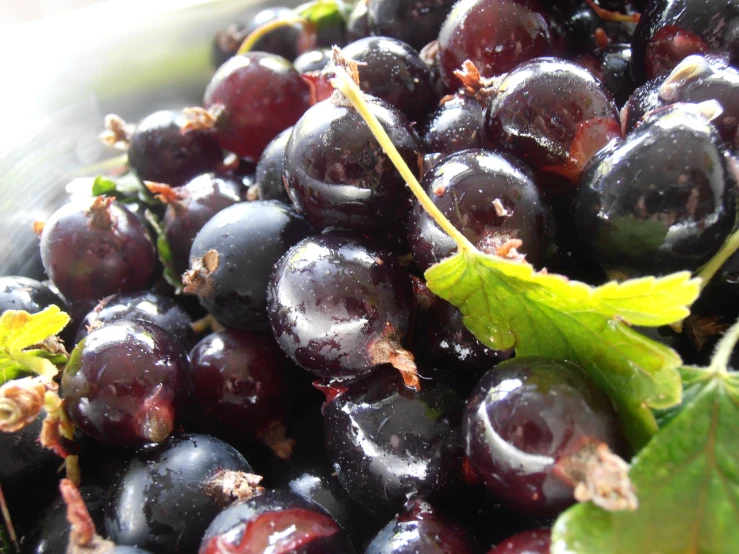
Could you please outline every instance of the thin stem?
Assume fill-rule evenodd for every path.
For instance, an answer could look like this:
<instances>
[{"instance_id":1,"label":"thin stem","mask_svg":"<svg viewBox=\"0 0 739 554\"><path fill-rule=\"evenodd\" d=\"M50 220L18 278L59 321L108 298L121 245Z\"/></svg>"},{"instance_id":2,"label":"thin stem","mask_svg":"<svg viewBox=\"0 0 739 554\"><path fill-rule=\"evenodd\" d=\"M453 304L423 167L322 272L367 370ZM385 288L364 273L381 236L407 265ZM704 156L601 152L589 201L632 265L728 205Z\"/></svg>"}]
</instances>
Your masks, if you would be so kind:
<instances>
[{"instance_id":1,"label":"thin stem","mask_svg":"<svg viewBox=\"0 0 739 554\"><path fill-rule=\"evenodd\" d=\"M739 322L737 322L727 331L718 343L715 350L708 370L717 373L725 374L728 373L728 362L739 338Z\"/></svg>"},{"instance_id":2,"label":"thin stem","mask_svg":"<svg viewBox=\"0 0 739 554\"><path fill-rule=\"evenodd\" d=\"M309 21L299 16L295 16L291 17L287 17L268 22L258 27L247 36L241 44L236 55L240 55L250 51L253 48L254 44L266 35L277 29L299 23L305 25L309 23Z\"/></svg>"},{"instance_id":3,"label":"thin stem","mask_svg":"<svg viewBox=\"0 0 739 554\"><path fill-rule=\"evenodd\" d=\"M454 240L461 252L470 253L476 250L470 241L454 227L439 209L435 206L418 181L416 177L401 156L377 118L369 109L362 92L342 66L336 66L335 71L336 77L331 80L331 85L340 90L365 121L370 130L408 185L422 206L438 225L445 232Z\"/></svg>"},{"instance_id":4,"label":"thin stem","mask_svg":"<svg viewBox=\"0 0 739 554\"><path fill-rule=\"evenodd\" d=\"M11 520L10 515L6 501L1 486L0 488L0 510L2 514L8 533L10 539L13 543L17 552L21 552L20 551L19 545L16 533Z\"/></svg>"},{"instance_id":5,"label":"thin stem","mask_svg":"<svg viewBox=\"0 0 739 554\"><path fill-rule=\"evenodd\" d=\"M702 267L696 275L701 278L701 290L703 290L723 265L739 248L739 231L736 231L729 237L719 251L706 265Z\"/></svg>"}]
</instances>

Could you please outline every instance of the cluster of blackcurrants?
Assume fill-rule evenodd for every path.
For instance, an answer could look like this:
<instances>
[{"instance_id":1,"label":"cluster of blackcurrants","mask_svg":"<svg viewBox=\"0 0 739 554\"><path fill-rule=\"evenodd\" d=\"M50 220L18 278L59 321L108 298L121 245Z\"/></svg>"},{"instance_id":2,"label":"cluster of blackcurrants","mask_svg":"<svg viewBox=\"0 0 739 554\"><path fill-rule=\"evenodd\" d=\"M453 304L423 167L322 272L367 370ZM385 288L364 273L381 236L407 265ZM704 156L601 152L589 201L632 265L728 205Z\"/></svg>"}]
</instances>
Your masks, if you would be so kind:
<instances>
[{"instance_id":1,"label":"cluster of blackcurrants","mask_svg":"<svg viewBox=\"0 0 739 554\"><path fill-rule=\"evenodd\" d=\"M732 1L595 2L516 0L374 0L357 4L348 20L322 27L296 21L292 10L266 9L246 28L233 27L216 38L217 71L207 88L203 108L152 113L133 128L112 117L107 140L126 146L130 170L161 202L147 207L163 219L158 240L142 205L103 197L74 199L50 217L41 234L41 255L51 286L15 276L0 279L0 310L62 306L74 316L75 328L63 337L74 349L60 381L65 411L78 428L84 497L99 528L116 543L157 553L348 552L389 553L472 553L523 530L490 552L549 552L548 530L552 518L574 502L573 460L605 444L612 452L629 455L612 404L572 362L522 357L484 347L463 325L461 312L425 289L422 271L455 252L455 244L419 205L362 118L328 83L338 65L357 61L358 80L372 112L438 208L479 250L593 282L697 269L714 255L735 228L739 115L739 7ZM0 476L11 507L30 490L45 502L55 459L35 443L42 416L17 434L0 436ZM62 552L69 535L57 500L36 525L20 523L29 552ZM248 33L281 19L289 22L261 38L250 53L232 56ZM176 294L162 277L161 256L183 280L183 294ZM198 342L191 321L206 314L216 329ZM348 42L339 56L319 47ZM299 367L313 374L318 397Z\"/></svg>"}]
</instances>

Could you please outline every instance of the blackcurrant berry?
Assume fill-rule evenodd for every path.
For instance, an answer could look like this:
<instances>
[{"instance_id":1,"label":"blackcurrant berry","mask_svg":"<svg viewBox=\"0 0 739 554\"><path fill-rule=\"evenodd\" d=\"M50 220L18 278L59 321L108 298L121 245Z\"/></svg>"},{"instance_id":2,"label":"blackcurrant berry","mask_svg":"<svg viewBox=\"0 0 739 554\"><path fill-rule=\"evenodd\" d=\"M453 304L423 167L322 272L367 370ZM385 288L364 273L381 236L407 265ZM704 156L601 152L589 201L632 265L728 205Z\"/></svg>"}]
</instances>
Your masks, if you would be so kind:
<instances>
[{"instance_id":1,"label":"blackcurrant berry","mask_svg":"<svg viewBox=\"0 0 739 554\"><path fill-rule=\"evenodd\" d=\"M503 362L482 377L467 401L462 429L467 456L485 485L506 508L530 515L555 515L574 502L573 485L562 476L571 460L575 458L583 448L602 443L615 450L620 449L622 441L616 416L609 399L599 391L579 367L573 364L544 358L517 358Z\"/></svg>"},{"instance_id":2,"label":"blackcurrant berry","mask_svg":"<svg viewBox=\"0 0 739 554\"><path fill-rule=\"evenodd\" d=\"M432 112L421 134L425 151L429 153L436 153L449 154L463 150L484 147L484 126L483 107L477 99L464 93L458 93L442 100L441 104Z\"/></svg>"},{"instance_id":3,"label":"blackcurrant berry","mask_svg":"<svg viewBox=\"0 0 739 554\"><path fill-rule=\"evenodd\" d=\"M71 420L84 432L96 439L114 446L133 447L149 442L163 441L173 430L177 421L181 418L190 391L190 365L186 352L173 336L154 324L138 320L120 320L109 323L92 332L80 342L71 354L62 376L61 387L64 398L64 407Z\"/></svg>"},{"instance_id":4,"label":"blackcurrant berry","mask_svg":"<svg viewBox=\"0 0 739 554\"><path fill-rule=\"evenodd\" d=\"M139 546L157 554L192 553L196 551L204 532L219 512L234 500L255 493L259 478L253 475L249 463L233 447L209 435L185 434L171 437L163 443L147 445L137 451L126 469L119 475L109 491L105 513L105 527L111 539L118 544Z\"/></svg>"},{"instance_id":5,"label":"blackcurrant berry","mask_svg":"<svg viewBox=\"0 0 739 554\"><path fill-rule=\"evenodd\" d=\"M500 148L514 155L531 166L539 179L539 187L553 193L557 174L576 184L583 168L594 154L614 138L620 137L620 123L616 106L610 94L590 72L570 62L554 58L541 58L518 66L500 84L497 95L492 98L486 114L485 129L487 139Z\"/></svg>"},{"instance_id":6,"label":"blackcurrant berry","mask_svg":"<svg viewBox=\"0 0 739 554\"><path fill-rule=\"evenodd\" d=\"M253 553L262 552L312 554L353 554L354 548L345 533L338 524L324 509L303 497L285 491L269 491L243 502L236 503L219 514L208 528L203 537L198 554Z\"/></svg>"},{"instance_id":7,"label":"blackcurrant berry","mask_svg":"<svg viewBox=\"0 0 739 554\"><path fill-rule=\"evenodd\" d=\"M197 294L202 305L224 325L238 329L267 328L267 287L272 267L289 248L311 232L309 225L292 207L278 201L258 201L235 204L217 213L198 233L192 247L190 257L191 268L184 276L185 291Z\"/></svg>"},{"instance_id":8,"label":"blackcurrant berry","mask_svg":"<svg viewBox=\"0 0 739 554\"><path fill-rule=\"evenodd\" d=\"M619 279L647 274L660 275L676 271L697 269L717 251L733 229L737 210L735 177L727 165L727 156L719 134L695 104L676 104L650 116L620 144L615 143L598 153L584 172L578 196L575 219L581 240L613 278Z\"/></svg>"},{"instance_id":9,"label":"blackcurrant berry","mask_svg":"<svg viewBox=\"0 0 739 554\"><path fill-rule=\"evenodd\" d=\"M256 181L259 199L264 200L280 200L286 202L290 201L283 179L284 169L285 149L292 132L292 126L283 131L269 143L262 153L256 168Z\"/></svg>"},{"instance_id":10,"label":"blackcurrant berry","mask_svg":"<svg viewBox=\"0 0 739 554\"><path fill-rule=\"evenodd\" d=\"M295 126L285 149L284 178L288 193L294 205L316 228L341 227L365 233L378 233L396 228L405 218L410 205L410 193L404 181L359 114L352 108L328 99L310 108ZM369 109L378 119L407 164L421 175L422 159L420 140L403 115L385 102L367 96Z\"/></svg>"},{"instance_id":11,"label":"blackcurrant berry","mask_svg":"<svg viewBox=\"0 0 739 554\"><path fill-rule=\"evenodd\" d=\"M210 334L200 341L191 352L193 391L190 417L198 430L240 445L246 439L259 439L267 443L279 457L290 458L293 443L284 438L285 426L289 412L289 374L286 367L287 362L271 334L234 330L228 330Z\"/></svg>"},{"instance_id":12,"label":"blackcurrant berry","mask_svg":"<svg viewBox=\"0 0 739 554\"><path fill-rule=\"evenodd\" d=\"M418 493L432 502L444 503L461 491L463 484L462 469L464 456L460 439L458 424L463 404L455 389L437 373L423 379L420 392L405 387L400 375L390 369L381 369L357 382L347 385L347 390L328 402L324 411L327 452L342 485L356 503L376 515L387 518L400 510L411 493Z\"/></svg>"},{"instance_id":13,"label":"blackcurrant berry","mask_svg":"<svg viewBox=\"0 0 739 554\"><path fill-rule=\"evenodd\" d=\"M402 41L419 50L429 42L436 39L442 25L454 4L453 0L424 0L420 2L413 0L372 0L368 5L369 27L373 35L391 37Z\"/></svg>"},{"instance_id":14,"label":"blackcurrant berry","mask_svg":"<svg viewBox=\"0 0 739 554\"><path fill-rule=\"evenodd\" d=\"M410 279L393 255L380 247L347 234L336 233L307 238L287 252L275 269L269 287L269 317L275 337L285 352L301 367L325 379L358 377L383 364L392 363L406 375L409 386L418 386L412 356L399 345L408 329L413 301Z\"/></svg>"},{"instance_id":15,"label":"blackcurrant berry","mask_svg":"<svg viewBox=\"0 0 739 554\"><path fill-rule=\"evenodd\" d=\"M219 68L207 86L204 99L205 107L211 111L215 120L214 134L222 147L242 157L258 159L266 146L277 134L295 123L309 106L309 88L288 60L279 56L262 52L249 52L231 58Z\"/></svg>"},{"instance_id":16,"label":"blackcurrant berry","mask_svg":"<svg viewBox=\"0 0 739 554\"><path fill-rule=\"evenodd\" d=\"M192 121L191 117L180 111L158 111L146 117L138 123L128 140L128 162L133 172L141 182L148 181L166 183L175 187L183 185L198 175L215 170L222 161L223 157L221 149L213 133L205 129L184 130Z\"/></svg>"},{"instance_id":17,"label":"blackcurrant berry","mask_svg":"<svg viewBox=\"0 0 739 554\"><path fill-rule=\"evenodd\" d=\"M482 251L506 257L512 253L512 248L525 255L528 261L539 268L543 264L554 235L553 222L550 207L541 199L531 171L523 164L511 157L483 150L467 150L447 156L425 175L422 184L434 203L459 231ZM417 203L412 211L409 223L409 242L416 262L423 271L456 252L456 243L442 231L427 212Z\"/></svg>"},{"instance_id":18,"label":"blackcurrant berry","mask_svg":"<svg viewBox=\"0 0 739 554\"><path fill-rule=\"evenodd\" d=\"M138 291L146 287L154 269L156 257L154 247L141 221L133 214L110 198L98 197L94 199L76 200L60 208L47 221L41 236L41 256L44 268L55 286L69 299L76 302L92 304L90 308L101 299L114 293Z\"/></svg>"}]
</instances>

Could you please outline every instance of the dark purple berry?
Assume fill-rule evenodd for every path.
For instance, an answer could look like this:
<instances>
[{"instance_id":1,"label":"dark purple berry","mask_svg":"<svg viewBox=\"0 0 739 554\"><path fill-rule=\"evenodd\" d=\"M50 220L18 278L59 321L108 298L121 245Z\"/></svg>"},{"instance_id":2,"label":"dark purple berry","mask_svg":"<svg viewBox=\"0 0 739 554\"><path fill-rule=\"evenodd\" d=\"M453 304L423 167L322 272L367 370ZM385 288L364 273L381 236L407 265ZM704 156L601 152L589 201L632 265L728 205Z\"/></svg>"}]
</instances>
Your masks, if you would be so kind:
<instances>
[{"instance_id":1,"label":"dark purple berry","mask_svg":"<svg viewBox=\"0 0 739 554\"><path fill-rule=\"evenodd\" d=\"M402 41L419 50L428 43L438 37L439 31L454 4L454 0L372 0L368 3L369 27L373 35L391 37Z\"/></svg>"},{"instance_id":2,"label":"dark purple berry","mask_svg":"<svg viewBox=\"0 0 739 554\"><path fill-rule=\"evenodd\" d=\"M525 531L512 536L502 541L490 550L487 554L550 554L551 544L551 531L548 529L534 529L536 530Z\"/></svg>"},{"instance_id":3,"label":"dark purple berry","mask_svg":"<svg viewBox=\"0 0 739 554\"><path fill-rule=\"evenodd\" d=\"M477 99L464 93L458 93L442 100L441 104L432 112L421 134L425 151L431 153L451 154L462 150L480 148L484 148L484 126L483 107Z\"/></svg>"},{"instance_id":4,"label":"dark purple berry","mask_svg":"<svg viewBox=\"0 0 739 554\"><path fill-rule=\"evenodd\" d=\"M75 343L81 341L91 332L111 322L124 320L129 321L137 320L152 323L167 331L186 351L196 342L190 319L186 312L172 299L152 292L142 292L133 294L116 295L103 299L82 321L79 327Z\"/></svg>"},{"instance_id":5,"label":"dark purple berry","mask_svg":"<svg viewBox=\"0 0 739 554\"><path fill-rule=\"evenodd\" d=\"M262 153L256 168L256 182L259 200L280 200L286 202L290 201L283 179L285 154L285 149L292 132L292 126L283 131L269 143Z\"/></svg>"},{"instance_id":6,"label":"dark purple berry","mask_svg":"<svg viewBox=\"0 0 739 554\"><path fill-rule=\"evenodd\" d=\"M422 184L434 203L458 230L462 232L479 250L507 257L513 248L535 266L542 267L553 238L553 223L550 209L542 200L530 170L512 157L483 150L467 150L447 156L425 175ZM457 248L453 240L442 231L427 212L417 203L412 211L409 223L409 241L416 263L424 271L434 264L455 253Z\"/></svg>"},{"instance_id":7,"label":"dark purple berry","mask_svg":"<svg viewBox=\"0 0 739 554\"><path fill-rule=\"evenodd\" d=\"M269 288L269 317L275 337L285 352L301 367L325 379L358 377L389 361L408 374L409 384L417 381L409 354L399 346L408 329L413 301L410 279L393 255L380 247L347 234L325 234L303 240L287 252L275 269Z\"/></svg>"},{"instance_id":8,"label":"dark purple berry","mask_svg":"<svg viewBox=\"0 0 739 554\"><path fill-rule=\"evenodd\" d=\"M158 554L195 553L204 532L219 512L233 501L239 498L238 491L247 496L254 493L259 478L253 475L251 467L241 454L228 444L207 435L185 434L171 437L163 443L147 445L137 451L126 469L119 475L109 491L105 515L105 526L110 539L120 545L136 545Z\"/></svg>"},{"instance_id":9,"label":"dark purple berry","mask_svg":"<svg viewBox=\"0 0 739 554\"><path fill-rule=\"evenodd\" d=\"M221 147L242 157L258 159L267 144L281 132L295 123L310 106L309 88L288 60L279 56L262 52L249 52L243 55L234 56L219 68L205 90L204 104L212 113L216 120L214 130Z\"/></svg>"},{"instance_id":10,"label":"dark purple berry","mask_svg":"<svg viewBox=\"0 0 739 554\"><path fill-rule=\"evenodd\" d=\"M133 214L110 198L98 198L73 201L56 211L46 223L41 238L41 257L45 270L56 287L69 299L76 302L95 304L101 299L114 293L139 291L147 286L153 271L155 262L154 247L141 221Z\"/></svg>"},{"instance_id":11,"label":"dark purple berry","mask_svg":"<svg viewBox=\"0 0 739 554\"><path fill-rule=\"evenodd\" d=\"M388 230L392 231L402 223L410 206L410 193L405 183L360 116L352 107L338 104L331 100L324 100L310 108L295 126L285 150L284 178L288 193L294 205L317 228L337 227L377 234ZM367 96L369 109L378 119L405 161L420 176L422 172L421 142L402 114L385 102Z\"/></svg>"},{"instance_id":12,"label":"dark purple berry","mask_svg":"<svg viewBox=\"0 0 739 554\"><path fill-rule=\"evenodd\" d=\"M422 379L420 392L405 387L402 377L391 369L381 369L357 382L347 385L347 390L326 404L324 414L327 452L340 481L353 500L375 515L388 517L398 512L412 493L420 494L432 502L442 503L460 494L463 484L462 472L464 455L460 439L458 423L463 404L455 389L436 372Z\"/></svg>"},{"instance_id":13,"label":"dark purple berry","mask_svg":"<svg viewBox=\"0 0 739 554\"><path fill-rule=\"evenodd\" d=\"M574 502L573 485L560 475L572 457L591 444L606 444L613 450L619 450L622 441L616 416L610 401L594 385L579 367L571 363L533 357L504 361L482 377L467 401L462 429L467 455L476 472L498 501L508 509L531 515L555 515Z\"/></svg>"},{"instance_id":14,"label":"dark purple berry","mask_svg":"<svg viewBox=\"0 0 739 554\"><path fill-rule=\"evenodd\" d=\"M158 111L146 117L138 123L128 140L128 162L133 172L140 181L148 181L167 184L174 187L183 185L198 175L215 170L222 161L222 151L213 133L204 129L184 130L192 120L189 116L180 111Z\"/></svg>"},{"instance_id":15,"label":"dark purple berry","mask_svg":"<svg viewBox=\"0 0 739 554\"><path fill-rule=\"evenodd\" d=\"M66 413L82 431L98 440L114 446L133 447L149 442L163 441L174 430L176 422L181 418L190 391L190 364L185 350L171 335L156 325L138 320L123 320L110 323L92 332L79 343L72 353L63 373L61 385Z\"/></svg>"},{"instance_id":16,"label":"dark purple berry","mask_svg":"<svg viewBox=\"0 0 739 554\"><path fill-rule=\"evenodd\" d=\"M303 497L285 491L269 491L243 502L236 503L219 514L205 532L198 554L245 554L269 552L276 554L353 554L354 548L346 535L339 525L324 509Z\"/></svg>"},{"instance_id":17,"label":"dark purple berry","mask_svg":"<svg viewBox=\"0 0 739 554\"><path fill-rule=\"evenodd\" d=\"M736 216L736 180L728 165L728 158L720 136L695 104L676 104L651 115L621 143L615 143L598 153L584 172L578 196L575 220L580 238L603 268L619 279L644 275L662 275L676 271L697 269L719 249L734 227Z\"/></svg>"}]
</instances>

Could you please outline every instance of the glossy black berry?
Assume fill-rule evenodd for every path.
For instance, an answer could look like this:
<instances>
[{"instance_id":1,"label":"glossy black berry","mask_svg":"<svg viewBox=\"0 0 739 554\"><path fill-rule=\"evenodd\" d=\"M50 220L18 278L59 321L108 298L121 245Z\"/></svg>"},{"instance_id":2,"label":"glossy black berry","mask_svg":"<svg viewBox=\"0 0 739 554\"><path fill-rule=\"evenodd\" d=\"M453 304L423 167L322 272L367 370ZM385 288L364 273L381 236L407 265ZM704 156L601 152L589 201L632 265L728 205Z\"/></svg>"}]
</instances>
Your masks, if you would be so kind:
<instances>
[{"instance_id":1,"label":"glossy black berry","mask_svg":"<svg viewBox=\"0 0 739 554\"><path fill-rule=\"evenodd\" d=\"M439 31L454 3L452 0L424 0L420 1L412 0L373 0L368 3L369 19L369 27L373 35L391 37L402 41L419 50L428 43L438 37Z\"/></svg>"},{"instance_id":2,"label":"glossy black berry","mask_svg":"<svg viewBox=\"0 0 739 554\"><path fill-rule=\"evenodd\" d=\"M517 358L503 362L482 377L467 401L462 429L467 456L483 482L505 508L530 515L555 515L574 502L573 486L558 475L559 467L567 463L567 457L577 453L586 443L604 443L617 452L622 442L616 415L608 398L596 388L579 367L573 364L544 358Z\"/></svg>"},{"instance_id":3,"label":"glossy black berry","mask_svg":"<svg viewBox=\"0 0 739 554\"><path fill-rule=\"evenodd\" d=\"M635 31L632 43L633 54L632 65L635 76L640 83L670 71L683 59L689 55L713 52L725 54L733 46L731 30L735 28L739 19L739 6L735 1L717 0L705 0L698 2L687 0L652 0L642 14Z\"/></svg>"},{"instance_id":4,"label":"glossy black berry","mask_svg":"<svg viewBox=\"0 0 739 554\"><path fill-rule=\"evenodd\" d=\"M115 293L136 291L146 288L155 266L155 250L146 230L140 220L132 213L110 198L98 197L72 201L56 211L46 223L41 238L41 256L44 268L54 284L67 299L80 303L91 303L90 308L103 298Z\"/></svg>"},{"instance_id":5,"label":"glossy black berry","mask_svg":"<svg viewBox=\"0 0 739 554\"><path fill-rule=\"evenodd\" d=\"M438 297L432 297L430 306L422 307L416 319L416 324L413 336L414 353L432 367L440 367L452 373L461 380L475 382L487 371L497 364L513 355L513 350L500 351L489 348L480 342L465 325L461 311L448 302Z\"/></svg>"},{"instance_id":6,"label":"glossy black berry","mask_svg":"<svg viewBox=\"0 0 739 554\"><path fill-rule=\"evenodd\" d=\"M323 378L347 378L363 375L403 354L400 344L408 329L413 302L410 279L393 255L381 247L351 235L338 233L309 237L289 250L276 267L269 286L269 317L274 334L281 347L299 366Z\"/></svg>"},{"instance_id":7,"label":"glossy black berry","mask_svg":"<svg viewBox=\"0 0 739 554\"><path fill-rule=\"evenodd\" d=\"M228 493L230 479L236 478L235 472L251 474L251 466L232 446L207 435L185 434L171 437L163 443L148 445L138 450L126 468L109 490L105 512L105 528L112 541L120 545L136 545L157 554L195 553L203 534L213 519L232 499Z\"/></svg>"},{"instance_id":8,"label":"glossy black berry","mask_svg":"<svg viewBox=\"0 0 739 554\"><path fill-rule=\"evenodd\" d=\"M213 333L201 340L191 351L193 391L190 417L196 429L236 444L242 444L248 439L259 439L267 442L279 457L290 458L292 443L284 439L284 429L290 409L290 397L288 363L269 332L259 333L232 329Z\"/></svg>"},{"instance_id":9,"label":"glossy black berry","mask_svg":"<svg viewBox=\"0 0 739 554\"><path fill-rule=\"evenodd\" d=\"M259 199L264 200L280 200L286 202L290 201L283 179L284 169L285 149L292 132L293 127L289 127L272 140L263 151L256 168L256 181Z\"/></svg>"},{"instance_id":10,"label":"glossy black berry","mask_svg":"<svg viewBox=\"0 0 739 554\"><path fill-rule=\"evenodd\" d=\"M173 269L177 275L181 275L188 269L190 251L195 238L204 225L218 212L243 200L246 195L247 190L243 183L243 176L232 175L221 177L211 173L198 176L182 187L174 188L158 185L149 185L149 190L157 194L157 198L167 205L163 221L164 232L170 250Z\"/></svg>"},{"instance_id":11,"label":"glossy black berry","mask_svg":"<svg viewBox=\"0 0 739 554\"><path fill-rule=\"evenodd\" d=\"M128 140L128 161L133 172L140 181L149 181L167 184L174 187L183 185L198 175L212 171L222 162L223 156L219 145L213 133L203 129L183 130L192 119L181 111L157 111L140 121Z\"/></svg>"},{"instance_id":12,"label":"glossy black berry","mask_svg":"<svg viewBox=\"0 0 739 554\"><path fill-rule=\"evenodd\" d=\"M427 153L436 153L449 154L463 150L485 147L484 136L484 126L483 107L476 98L462 93L458 93L442 100L441 104L431 113L421 133L424 148Z\"/></svg>"},{"instance_id":13,"label":"glossy black berry","mask_svg":"<svg viewBox=\"0 0 739 554\"><path fill-rule=\"evenodd\" d=\"M330 99L322 101L310 108L295 126L285 149L285 184L293 204L316 228L337 227L376 234L395 229L405 218L410 205L410 193L405 183L360 116L352 107L339 104ZM420 177L422 170L422 150L419 139L403 115L387 103L367 96L369 109L376 116L405 161Z\"/></svg>"},{"instance_id":14,"label":"glossy black berry","mask_svg":"<svg viewBox=\"0 0 739 554\"><path fill-rule=\"evenodd\" d=\"M382 529L372 540L365 551L365 554L475 554L481 551L471 531L441 516L436 508L421 498L414 498L408 502L401 512Z\"/></svg>"},{"instance_id":15,"label":"glossy black berry","mask_svg":"<svg viewBox=\"0 0 739 554\"><path fill-rule=\"evenodd\" d=\"M629 44L610 44L593 52L576 58L575 62L590 70L603 84L608 90L619 107L624 105L636 88L631 72L631 49Z\"/></svg>"},{"instance_id":16,"label":"glossy black berry","mask_svg":"<svg viewBox=\"0 0 739 554\"><path fill-rule=\"evenodd\" d=\"M718 133L694 104L676 104L650 116L620 144L612 144L597 155L584 172L578 197L575 219L580 237L600 264L616 278L644 275L660 275L676 271L697 269L719 249L733 228L736 216L736 179L727 165L727 156Z\"/></svg>"},{"instance_id":17,"label":"glossy black berry","mask_svg":"<svg viewBox=\"0 0 739 554\"><path fill-rule=\"evenodd\" d=\"M119 447L136 447L148 442L158 442L166 439L181 418L190 390L190 365L186 352L174 337L155 324L140 320L119 320L107 324L92 332L80 342L71 354L62 376L61 387L64 399L64 408L70 418L83 432L102 442Z\"/></svg>"},{"instance_id":18,"label":"glossy black berry","mask_svg":"<svg viewBox=\"0 0 739 554\"><path fill-rule=\"evenodd\" d=\"M284 491L269 491L243 502L236 503L219 514L208 528L202 540L199 554L221 554L226 553L243 554L263 552L306 554L353 554L354 548L345 533L338 524L324 509L303 497Z\"/></svg>"},{"instance_id":19,"label":"glossy black berry","mask_svg":"<svg viewBox=\"0 0 739 554\"><path fill-rule=\"evenodd\" d=\"M273 266L288 249L311 232L309 225L292 207L278 201L257 201L236 204L216 214L199 232L192 246L190 258L191 268L184 277L185 291L197 294L202 305L224 325L240 329L263 328L267 327L267 285Z\"/></svg>"},{"instance_id":20,"label":"glossy black berry","mask_svg":"<svg viewBox=\"0 0 739 554\"><path fill-rule=\"evenodd\" d=\"M37 313L52 305L56 305L64 311L66 307L64 300L46 285L33 279L17 276L1 276L0 281L0 315L7 310L22 310L32 314Z\"/></svg>"},{"instance_id":21,"label":"glossy black berry","mask_svg":"<svg viewBox=\"0 0 739 554\"><path fill-rule=\"evenodd\" d=\"M358 62L359 86L365 92L390 104L399 110L411 121L419 121L425 118L437 100L431 83L430 71L416 50L400 40L381 36L364 38L349 44L342 49L342 55L346 58ZM331 63L324 71L331 72L332 68Z\"/></svg>"},{"instance_id":22,"label":"glossy black berry","mask_svg":"<svg viewBox=\"0 0 739 554\"><path fill-rule=\"evenodd\" d=\"M324 411L327 452L340 481L351 498L365 509L379 516L388 517L398 512L412 493L423 495L431 502L443 502L461 491L463 454L458 427L463 402L454 389L436 372L422 380L420 392L405 387L400 375L391 369L381 369L355 383L349 384L347 390L328 403Z\"/></svg>"},{"instance_id":23,"label":"glossy black berry","mask_svg":"<svg viewBox=\"0 0 739 554\"><path fill-rule=\"evenodd\" d=\"M439 61L443 77L448 86L456 88L462 84L453 72L460 69L464 61L469 60L473 62L483 77L492 77L504 74L527 60L552 53L553 39L548 18L542 10L538 0L462 0L454 6L441 28L438 39Z\"/></svg>"},{"instance_id":24,"label":"glossy black berry","mask_svg":"<svg viewBox=\"0 0 739 554\"><path fill-rule=\"evenodd\" d=\"M283 26L268 33L262 37L252 46L251 50L275 54L292 61L301 53L313 47L315 42L315 34L306 30L300 23ZM295 18L295 14L291 8L279 6L271 6L256 13L243 32L244 38L261 26L275 21Z\"/></svg>"},{"instance_id":25,"label":"glossy black berry","mask_svg":"<svg viewBox=\"0 0 739 554\"><path fill-rule=\"evenodd\" d=\"M326 48L322 48L320 49L312 50L305 52L296 58L293 63L296 70L301 74L314 71L321 71L329 62L331 58L331 50Z\"/></svg>"},{"instance_id":26,"label":"glossy black berry","mask_svg":"<svg viewBox=\"0 0 739 554\"><path fill-rule=\"evenodd\" d=\"M556 189L556 176L561 176L576 185L582 169L596 152L621 133L617 108L608 91L590 72L571 62L554 58L542 58L520 65L500 83L498 94L492 98L486 114L485 126L486 138L496 146L526 162L539 177L539 186L550 193Z\"/></svg>"},{"instance_id":27,"label":"glossy black berry","mask_svg":"<svg viewBox=\"0 0 739 554\"><path fill-rule=\"evenodd\" d=\"M152 292L141 292L132 294L116 295L103 299L82 321L78 330L75 343L79 342L91 332L111 322L125 320L131 321L136 320L152 323L167 331L187 351L194 343L195 336L191 324L190 316L172 299Z\"/></svg>"},{"instance_id":28,"label":"glossy black berry","mask_svg":"<svg viewBox=\"0 0 739 554\"><path fill-rule=\"evenodd\" d=\"M550 554L551 544L551 529L535 529L516 534L498 543L488 554Z\"/></svg>"},{"instance_id":29,"label":"glossy black berry","mask_svg":"<svg viewBox=\"0 0 739 554\"><path fill-rule=\"evenodd\" d=\"M547 204L542 200L531 171L513 157L483 150L467 150L447 156L425 175L422 184L434 203L451 222L460 231L480 250L503 256L510 254L510 246L525 255L528 262L538 267L543 264L553 238L553 224L551 212ZM409 222L409 240L415 261L423 271L456 252L457 248L453 240L442 231L427 212L418 203L413 209Z\"/></svg>"}]
</instances>

